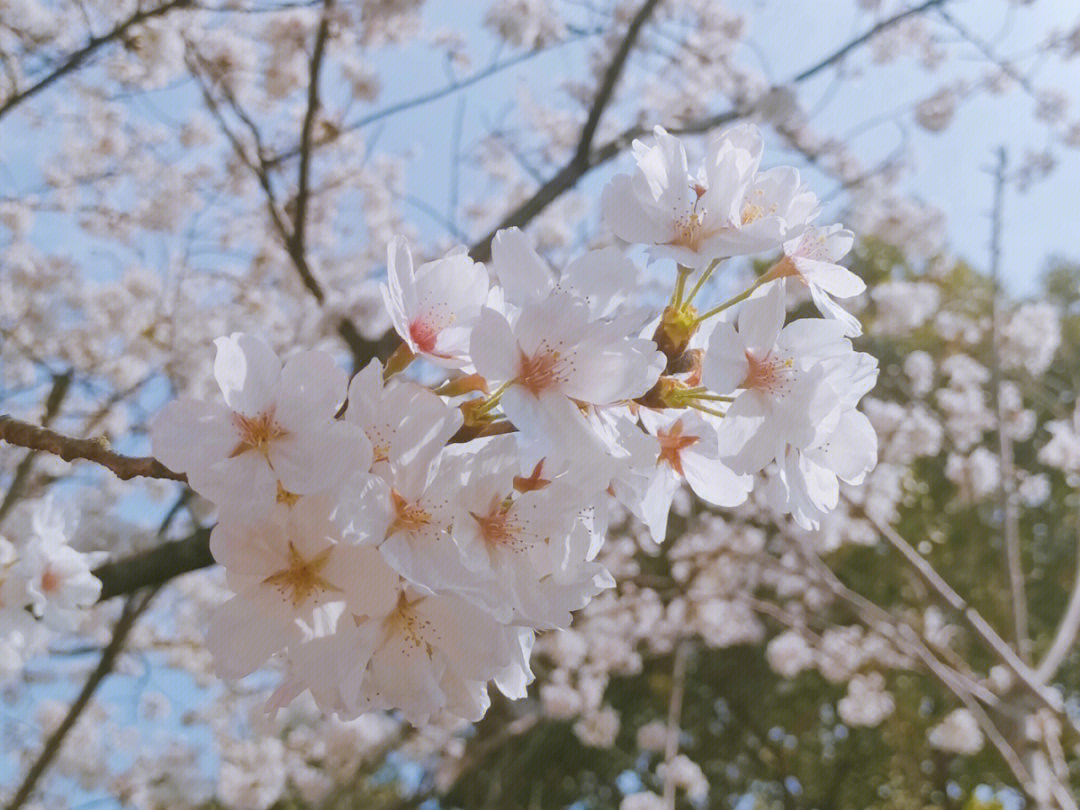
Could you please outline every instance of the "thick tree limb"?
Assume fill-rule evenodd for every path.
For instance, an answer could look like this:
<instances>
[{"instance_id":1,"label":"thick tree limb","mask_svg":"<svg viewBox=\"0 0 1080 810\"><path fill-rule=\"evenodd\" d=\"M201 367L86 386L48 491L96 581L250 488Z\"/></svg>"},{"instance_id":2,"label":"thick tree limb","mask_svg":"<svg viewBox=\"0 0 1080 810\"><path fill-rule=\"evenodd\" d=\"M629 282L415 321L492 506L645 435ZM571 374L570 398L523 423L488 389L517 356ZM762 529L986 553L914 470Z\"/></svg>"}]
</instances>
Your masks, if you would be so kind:
<instances>
[{"instance_id":1,"label":"thick tree limb","mask_svg":"<svg viewBox=\"0 0 1080 810\"><path fill-rule=\"evenodd\" d=\"M211 566L215 563L209 548L210 528L200 528L184 539L166 542L153 548L98 567L92 573L103 583L98 601L103 601L150 586L160 586L179 575Z\"/></svg>"},{"instance_id":2,"label":"thick tree limb","mask_svg":"<svg viewBox=\"0 0 1080 810\"><path fill-rule=\"evenodd\" d=\"M169 469L152 457L131 457L112 452L103 440L75 438L4 415L0 415L0 441L38 451L48 452L67 461L82 459L93 462L108 469L121 479L126 480L136 477L146 477L186 482L186 476Z\"/></svg>"}]
</instances>

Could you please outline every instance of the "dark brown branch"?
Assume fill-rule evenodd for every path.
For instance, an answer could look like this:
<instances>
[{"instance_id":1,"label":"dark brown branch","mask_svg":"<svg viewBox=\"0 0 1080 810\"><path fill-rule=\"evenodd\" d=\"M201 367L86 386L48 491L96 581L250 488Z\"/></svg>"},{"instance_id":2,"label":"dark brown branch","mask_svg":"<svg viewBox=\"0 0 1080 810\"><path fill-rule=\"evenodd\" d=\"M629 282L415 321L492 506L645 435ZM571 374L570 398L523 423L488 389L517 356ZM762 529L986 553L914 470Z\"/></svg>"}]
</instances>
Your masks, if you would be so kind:
<instances>
[{"instance_id":1,"label":"dark brown branch","mask_svg":"<svg viewBox=\"0 0 1080 810\"><path fill-rule=\"evenodd\" d=\"M177 576L211 566L215 563L209 548L210 528L200 528L184 539L166 542L153 548L98 567L92 573L103 583L98 601L104 601L149 586L160 586Z\"/></svg>"},{"instance_id":2,"label":"dark brown branch","mask_svg":"<svg viewBox=\"0 0 1080 810\"><path fill-rule=\"evenodd\" d=\"M160 6L138 11L103 35L90 38L83 47L71 54L47 75L25 89L17 92L0 103L0 116L32 97L66 75L78 69L101 48L114 41L123 39L132 28L146 21L163 15L175 9L190 6L193 0L170 0Z\"/></svg>"},{"instance_id":3,"label":"dark brown branch","mask_svg":"<svg viewBox=\"0 0 1080 810\"><path fill-rule=\"evenodd\" d=\"M302 257L305 252L305 233L308 201L310 192L310 170L313 153L312 142L313 127L319 106L319 81L329 31L330 15L334 0L325 0L310 62L307 106L302 126L300 145L298 180L292 238L293 250ZM305 262L296 265L305 284L318 302L323 303L324 293Z\"/></svg>"},{"instance_id":4,"label":"dark brown branch","mask_svg":"<svg viewBox=\"0 0 1080 810\"><path fill-rule=\"evenodd\" d=\"M659 0L646 0L631 21L615 55L606 70L579 138L574 160L579 163L587 164L597 128L603 114L610 102L631 51L641 31L651 15L659 4Z\"/></svg>"},{"instance_id":5,"label":"dark brown branch","mask_svg":"<svg viewBox=\"0 0 1080 810\"><path fill-rule=\"evenodd\" d=\"M19 810L31 796L38 782L58 754L66 737L84 711L97 688L112 670L130 632L139 616L146 610L155 592L151 592L139 597L133 594L125 603L121 615L113 629L112 638L102 654L97 665L85 682L82 689L61 723L48 739L41 752L31 766L6 810Z\"/></svg>"},{"instance_id":6,"label":"dark brown branch","mask_svg":"<svg viewBox=\"0 0 1080 810\"><path fill-rule=\"evenodd\" d=\"M0 441L38 451L48 452L67 461L79 459L90 461L108 469L121 479L126 480L136 477L145 477L183 481L187 480L184 474L174 472L152 457L135 457L125 456L111 451L104 440L82 439L67 436L46 428L27 423L7 415L0 415Z\"/></svg>"}]
</instances>

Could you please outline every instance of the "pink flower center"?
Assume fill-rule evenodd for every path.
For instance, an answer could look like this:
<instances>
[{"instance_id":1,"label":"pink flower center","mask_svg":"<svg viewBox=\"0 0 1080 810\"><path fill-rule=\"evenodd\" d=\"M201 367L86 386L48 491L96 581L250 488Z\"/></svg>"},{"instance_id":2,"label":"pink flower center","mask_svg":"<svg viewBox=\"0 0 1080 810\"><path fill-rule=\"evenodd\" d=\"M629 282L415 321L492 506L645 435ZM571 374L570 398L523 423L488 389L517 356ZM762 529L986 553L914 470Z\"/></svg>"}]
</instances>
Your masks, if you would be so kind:
<instances>
[{"instance_id":1,"label":"pink flower center","mask_svg":"<svg viewBox=\"0 0 1080 810\"><path fill-rule=\"evenodd\" d=\"M681 452L699 442L699 436L683 435L683 422L679 420L666 430L662 429L657 432L657 438L660 443L660 452L657 464L666 463L678 474L685 477L683 470Z\"/></svg>"},{"instance_id":2,"label":"pink flower center","mask_svg":"<svg viewBox=\"0 0 1080 810\"><path fill-rule=\"evenodd\" d=\"M417 347L421 352L430 354L434 352L439 332L432 323L421 318L418 318L411 323L409 327L409 333L411 338Z\"/></svg>"},{"instance_id":3,"label":"pink flower center","mask_svg":"<svg viewBox=\"0 0 1080 810\"><path fill-rule=\"evenodd\" d=\"M543 347L535 355L527 356L524 352L520 352L518 382L534 395L557 386L563 379L561 375L561 363L562 355L558 352Z\"/></svg>"},{"instance_id":4,"label":"pink flower center","mask_svg":"<svg viewBox=\"0 0 1080 810\"><path fill-rule=\"evenodd\" d=\"M513 547L519 545L521 526L513 517L508 506L501 504L486 515L481 515L470 512L470 514L477 523L482 537L488 544L505 547Z\"/></svg>"},{"instance_id":5,"label":"pink flower center","mask_svg":"<svg viewBox=\"0 0 1080 810\"><path fill-rule=\"evenodd\" d=\"M749 349L745 354L748 362L748 373L742 387L761 391L774 395L783 394L788 383L794 375L793 361L789 359L782 359L769 354L759 360Z\"/></svg>"},{"instance_id":6,"label":"pink flower center","mask_svg":"<svg viewBox=\"0 0 1080 810\"><path fill-rule=\"evenodd\" d=\"M50 568L46 568L42 574L41 579L41 590L46 593L54 593L59 590L61 583L61 577Z\"/></svg>"}]
</instances>

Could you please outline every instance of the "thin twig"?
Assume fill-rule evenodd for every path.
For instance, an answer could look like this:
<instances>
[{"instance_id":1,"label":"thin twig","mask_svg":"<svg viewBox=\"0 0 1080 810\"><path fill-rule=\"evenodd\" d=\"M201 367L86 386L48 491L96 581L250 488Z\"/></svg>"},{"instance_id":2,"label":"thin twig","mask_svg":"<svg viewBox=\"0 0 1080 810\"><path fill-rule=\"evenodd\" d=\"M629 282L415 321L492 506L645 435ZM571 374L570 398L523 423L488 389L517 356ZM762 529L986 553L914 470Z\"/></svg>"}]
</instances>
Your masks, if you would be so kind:
<instances>
[{"instance_id":1,"label":"thin twig","mask_svg":"<svg viewBox=\"0 0 1080 810\"><path fill-rule=\"evenodd\" d=\"M1008 430L1003 392L1004 386L1000 355L1001 323L1001 258L1002 222L1007 161L1006 151L1003 147L998 150L998 158L994 173L994 200L992 214L990 269L992 284L991 303L992 387L995 404L999 445L999 498L1002 511L1002 525L1016 644L1021 659L1027 664L1031 665L1031 641L1029 631L1027 600L1020 548L1019 521L1015 490L1016 481L1012 443Z\"/></svg>"},{"instance_id":2,"label":"thin twig","mask_svg":"<svg viewBox=\"0 0 1080 810\"><path fill-rule=\"evenodd\" d=\"M78 696L72 704L62 722L47 740L41 752L32 764L6 810L19 810L31 796L38 782L58 754L67 735L74 726L100 684L111 672L129 634L139 616L146 610L156 590L140 595L131 595L125 603L121 615L114 627L111 640L103 652L95 669L91 672Z\"/></svg>"},{"instance_id":3,"label":"thin twig","mask_svg":"<svg viewBox=\"0 0 1080 810\"><path fill-rule=\"evenodd\" d=\"M0 102L0 117L21 103L29 99L66 75L78 69L100 49L111 42L125 38L131 28L149 20L163 15L175 9L190 6L193 0L170 0L160 6L138 11L103 35L90 38L83 47L72 53L47 75L25 89L17 92Z\"/></svg>"}]
</instances>

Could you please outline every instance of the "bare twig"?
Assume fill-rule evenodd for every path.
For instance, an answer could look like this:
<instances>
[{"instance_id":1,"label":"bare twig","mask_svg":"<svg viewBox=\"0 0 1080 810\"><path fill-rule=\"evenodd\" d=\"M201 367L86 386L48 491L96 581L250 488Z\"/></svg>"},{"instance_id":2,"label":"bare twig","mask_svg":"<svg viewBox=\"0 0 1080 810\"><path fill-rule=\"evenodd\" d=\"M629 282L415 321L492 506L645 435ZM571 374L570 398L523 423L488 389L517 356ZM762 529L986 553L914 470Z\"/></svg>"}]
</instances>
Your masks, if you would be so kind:
<instances>
[{"instance_id":1,"label":"bare twig","mask_svg":"<svg viewBox=\"0 0 1080 810\"><path fill-rule=\"evenodd\" d=\"M0 415L0 440L33 450L47 452L69 461L80 459L93 462L108 469L121 479L126 480L136 477L144 477L183 481L187 480L184 474L174 472L152 457L131 457L112 452L104 440L82 439L67 436L46 428L27 423L7 415Z\"/></svg>"},{"instance_id":2,"label":"bare twig","mask_svg":"<svg viewBox=\"0 0 1080 810\"><path fill-rule=\"evenodd\" d=\"M104 34L89 39L84 46L72 53L49 73L25 89L14 93L0 103L0 117L21 103L29 99L66 75L78 69L99 50L110 43L125 38L132 28L151 19L162 16L175 9L186 7L192 5L192 0L170 0L159 6L139 10Z\"/></svg>"},{"instance_id":3,"label":"bare twig","mask_svg":"<svg viewBox=\"0 0 1080 810\"><path fill-rule=\"evenodd\" d=\"M913 547L888 524L879 520L864 512L866 518L901 555L939 598L960 615L977 636L987 647L1019 680L1030 692L1057 715L1062 716L1061 696L1046 686L1016 652L993 628L980 613L970 606Z\"/></svg>"},{"instance_id":4,"label":"bare twig","mask_svg":"<svg viewBox=\"0 0 1080 810\"><path fill-rule=\"evenodd\" d=\"M1000 278L1002 223L1007 160L1005 148L998 149L998 158L994 173L994 198L992 217L990 269L993 289L991 303L992 387L995 400L999 449L999 496L1002 512L1002 523L1016 644L1020 656L1026 664L1031 664L1031 640L1029 634L1027 600L1020 548L1019 519L1016 503L1014 457L1011 438L1008 432L999 345L1001 330L1001 282Z\"/></svg>"},{"instance_id":5,"label":"bare twig","mask_svg":"<svg viewBox=\"0 0 1080 810\"><path fill-rule=\"evenodd\" d=\"M1055 676L1062 663L1074 646L1080 629L1080 547L1078 547L1075 580L1065 612L1055 632L1051 645L1038 665L1036 674L1041 683L1048 683Z\"/></svg>"},{"instance_id":6,"label":"bare twig","mask_svg":"<svg viewBox=\"0 0 1080 810\"><path fill-rule=\"evenodd\" d=\"M42 750L27 772L22 782L5 810L19 810L31 796L38 782L58 754L67 735L74 726L100 684L111 672L129 634L139 616L146 610L156 591L151 591L141 595L131 595L125 603L120 617L114 627L111 640L103 652L95 669L91 672L78 696L72 704L62 722L47 740Z\"/></svg>"}]
</instances>

